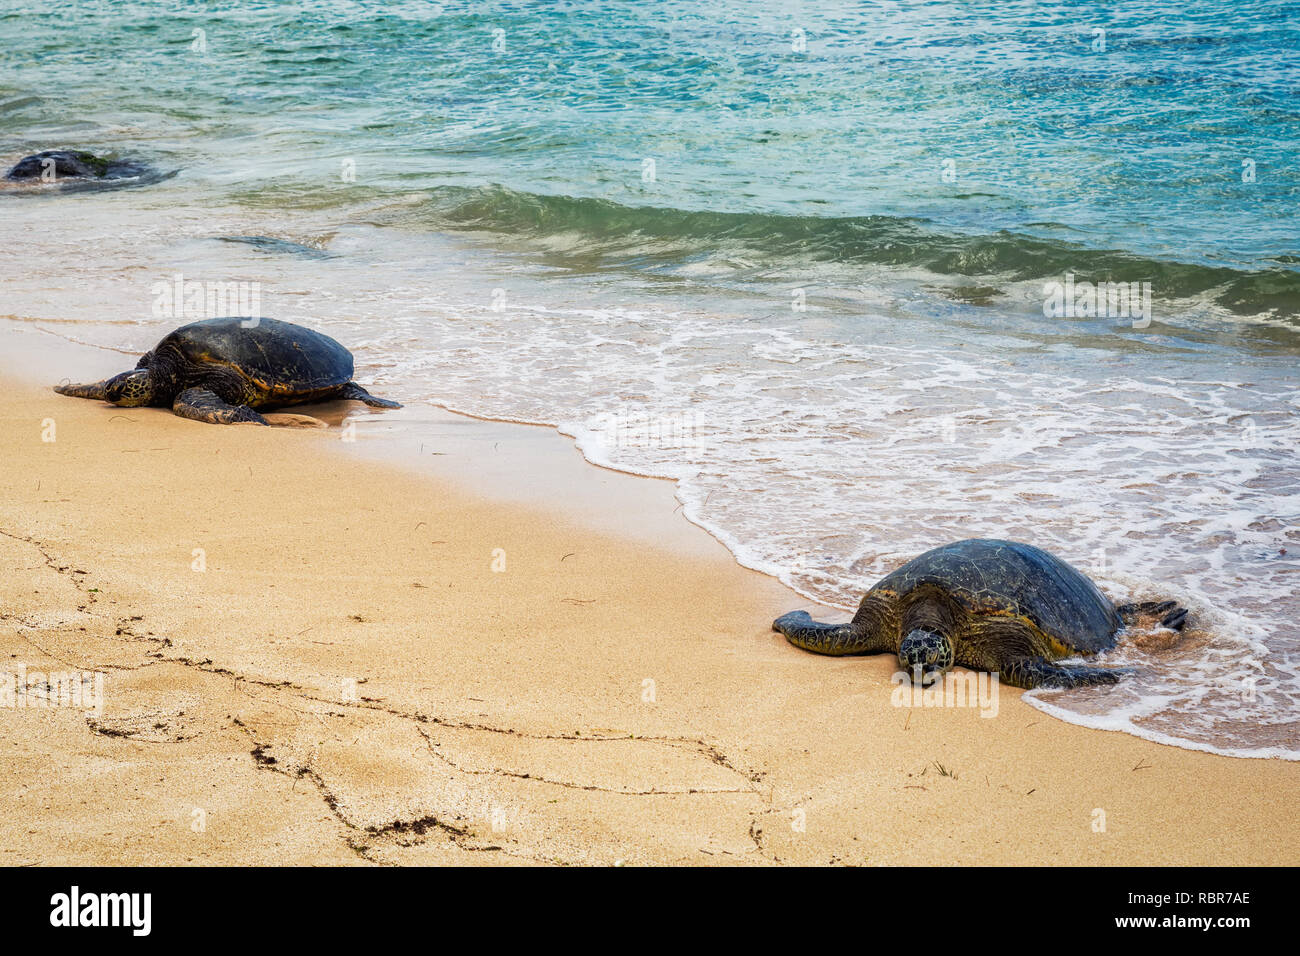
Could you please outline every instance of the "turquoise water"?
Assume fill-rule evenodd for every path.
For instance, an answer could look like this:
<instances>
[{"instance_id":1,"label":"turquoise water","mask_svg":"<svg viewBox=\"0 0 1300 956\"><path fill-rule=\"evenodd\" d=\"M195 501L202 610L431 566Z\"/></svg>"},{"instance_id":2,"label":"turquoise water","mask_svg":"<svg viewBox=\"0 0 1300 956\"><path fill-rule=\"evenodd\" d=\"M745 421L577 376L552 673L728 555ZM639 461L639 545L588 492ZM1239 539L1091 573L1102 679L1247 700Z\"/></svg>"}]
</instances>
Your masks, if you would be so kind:
<instances>
[{"instance_id":1,"label":"turquoise water","mask_svg":"<svg viewBox=\"0 0 1300 956\"><path fill-rule=\"evenodd\" d=\"M1002 3L979 10L946 3L358 3L83 3L10 4L3 21L3 85L17 98L36 90L44 102L14 111L2 130L20 141L55 103L64 121L141 125L140 136L118 136L106 145L147 150L180 165L221 169L244 201L347 204L355 195L322 189L344 160L353 162L363 191L379 194L428 189L430 221L526 234L576 231L584 258L636 267L645 263L622 255L630 232L663 246L664 269L723 243L770 262L788 259L918 266L945 275L997 280L1056 276L1068 267L1151 278L1157 297L1210 297L1237 313L1300 312L1300 253L1293 218L1300 187L1294 140L1300 117L1300 11L1294 3Z\"/></svg>"},{"instance_id":2,"label":"turquoise water","mask_svg":"<svg viewBox=\"0 0 1300 956\"><path fill-rule=\"evenodd\" d=\"M815 600L847 609L880 573L940 541L977 533L1026 539L1063 554L1117 597L1174 594L1191 604L1201 625L1179 641L1135 634L1118 656L1146 670L1120 688L1035 698L1062 718L1246 756L1300 756L1300 497L1299 349L1300 9L1295 3L400 3L0 3L0 161L65 145L147 159L176 178L110 196L0 197L0 266L9 317L113 348L145 350L171 322L151 312L151 283L173 276L261 282L269 315L317 325L345 340L388 392L493 417L558 424L593 461L676 479L686 514L715 533L745 563L777 575ZM1049 285L1067 281L1149 283L1150 315L1044 314ZM282 245L211 242L243 234L273 236ZM29 269L34 255L60 264L52 275Z\"/></svg>"}]
</instances>

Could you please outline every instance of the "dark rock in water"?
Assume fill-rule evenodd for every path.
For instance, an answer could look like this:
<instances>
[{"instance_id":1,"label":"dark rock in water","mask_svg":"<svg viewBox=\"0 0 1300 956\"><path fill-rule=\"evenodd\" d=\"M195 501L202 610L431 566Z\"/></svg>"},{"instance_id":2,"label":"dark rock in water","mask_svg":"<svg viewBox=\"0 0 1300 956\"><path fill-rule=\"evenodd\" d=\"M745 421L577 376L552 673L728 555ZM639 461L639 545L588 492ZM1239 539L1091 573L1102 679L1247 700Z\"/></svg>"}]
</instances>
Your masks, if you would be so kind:
<instances>
[{"instance_id":1,"label":"dark rock in water","mask_svg":"<svg viewBox=\"0 0 1300 956\"><path fill-rule=\"evenodd\" d=\"M23 158L6 173L5 179L12 182L58 182L66 180L65 188L92 188L96 186L133 185L159 181L175 175L175 171L164 174L141 162L129 160L109 160L85 151L73 150L48 150Z\"/></svg>"}]
</instances>

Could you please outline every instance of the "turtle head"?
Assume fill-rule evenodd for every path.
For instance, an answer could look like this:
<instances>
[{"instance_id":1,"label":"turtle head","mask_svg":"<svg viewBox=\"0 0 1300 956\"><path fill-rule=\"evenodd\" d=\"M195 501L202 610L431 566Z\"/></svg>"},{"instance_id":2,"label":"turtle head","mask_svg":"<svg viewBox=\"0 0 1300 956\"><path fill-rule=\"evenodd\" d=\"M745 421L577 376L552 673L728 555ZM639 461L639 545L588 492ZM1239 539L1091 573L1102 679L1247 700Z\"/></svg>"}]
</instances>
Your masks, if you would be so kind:
<instances>
[{"instance_id":1,"label":"turtle head","mask_svg":"<svg viewBox=\"0 0 1300 956\"><path fill-rule=\"evenodd\" d=\"M919 672L921 685L927 685L941 678L943 674L954 665L955 653L951 641L944 635L931 630L915 629L906 634L900 644L898 655L900 667L913 677Z\"/></svg>"},{"instance_id":2,"label":"turtle head","mask_svg":"<svg viewBox=\"0 0 1300 956\"><path fill-rule=\"evenodd\" d=\"M152 374L148 368L138 368L131 371L122 373L104 382L104 397L107 402L123 407L137 407L150 405L154 395L154 382Z\"/></svg>"}]
</instances>

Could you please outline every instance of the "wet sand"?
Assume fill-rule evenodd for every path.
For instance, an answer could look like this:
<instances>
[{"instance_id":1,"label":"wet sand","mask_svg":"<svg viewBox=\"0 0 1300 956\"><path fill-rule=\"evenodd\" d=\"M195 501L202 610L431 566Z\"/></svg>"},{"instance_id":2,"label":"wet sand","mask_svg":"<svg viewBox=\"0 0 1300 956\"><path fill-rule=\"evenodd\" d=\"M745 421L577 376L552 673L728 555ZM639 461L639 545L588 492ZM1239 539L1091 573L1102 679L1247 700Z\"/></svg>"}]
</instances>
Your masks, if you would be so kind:
<instances>
[{"instance_id":1,"label":"wet sand","mask_svg":"<svg viewBox=\"0 0 1300 956\"><path fill-rule=\"evenodd\" d=\"M793 649L769 628L773 616L808 603L771 579L739 567L719 544L676 514L671 485L587 466L564 438L549 430L480 422L429 409L377 414L349 405L315 410L336 424L327 431L204 426L155 409L120 409L54 395L43 383L129 368L129 360L30 330L1 332L0 481L0 674L104 674L102 707L0 706L0 864L506 864L527 862L581 864L1294 864L1296 763L1224 758L1061 723L1022 703L1019 690L1001 687L995 717L974 708L894 706L890 658L825 659ZM343 442L342 415L357 412L356 442Z\"/></svg>"}]
</instances>

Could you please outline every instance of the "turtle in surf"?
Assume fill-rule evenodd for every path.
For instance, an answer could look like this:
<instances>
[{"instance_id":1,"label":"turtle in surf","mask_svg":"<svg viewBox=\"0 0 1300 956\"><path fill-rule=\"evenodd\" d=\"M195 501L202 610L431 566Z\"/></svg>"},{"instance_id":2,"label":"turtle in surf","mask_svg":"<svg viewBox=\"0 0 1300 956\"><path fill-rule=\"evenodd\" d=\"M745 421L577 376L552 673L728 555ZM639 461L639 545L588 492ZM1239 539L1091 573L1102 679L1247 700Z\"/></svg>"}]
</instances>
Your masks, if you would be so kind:
<instances>
[{"instance_id":1,"label":"turtle in surf","mask_svg":"<svg viewBox=\"0 0 1300 956\"><path fill-rule=\"evenodd\" d=\"M1115 683L1125 671L1078 663L1060 663L1063 659L1097 654L1115 647L1120 629L1149 617L1164 627L1181 631L1189 613L1172 601L1114 605L1084 574L1058 558L1032 545L993 539L966 539L927 551L881 579L867 592L851 622L837 625L814 622L807 612L795 611L778 618L772 626L799 648L830 655L894 653L902 668L928 685L955 665L999 674L1002 682L1025 689L1042 686L1064 688Z\"/></svg>"}]
</instances>

